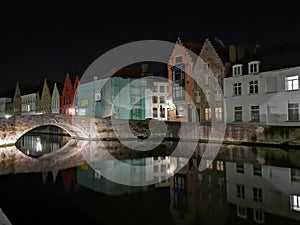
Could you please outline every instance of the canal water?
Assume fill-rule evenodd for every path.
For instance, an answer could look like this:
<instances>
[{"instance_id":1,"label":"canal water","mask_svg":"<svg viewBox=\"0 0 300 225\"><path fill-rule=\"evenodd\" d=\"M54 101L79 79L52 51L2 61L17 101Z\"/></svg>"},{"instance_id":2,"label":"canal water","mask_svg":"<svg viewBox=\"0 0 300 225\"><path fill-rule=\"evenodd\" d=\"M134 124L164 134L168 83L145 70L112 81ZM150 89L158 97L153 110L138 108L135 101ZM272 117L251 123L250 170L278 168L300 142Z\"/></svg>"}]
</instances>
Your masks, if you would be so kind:
<instances>
[{"instance_id":1,"label":"canal water","mask_svg":"<svg viewBox=\"0 0 300 225\"><path fill-rule=\"evenodd\" d=\"M145 176L156 181L154 185L140 186L129 186L116 183L109 180L100 172L105 168L114 164L114 160L103 160L92 163L84 163L77 167L72 167L58 171L10 174L0 176L0 206L13 225L24 224L127 224L227 224L300 224L300 152L295 150L284 150L272 148L237 146L223 146L214 160L206 159L206 170L198 170L205 145L201 144L191 159L165 156L160 156L129 159L122 159L123 162L133 165L153 165L151 170L135 170L128 174L136 179L140 176ZM55 135L61 137L56 139L41 138L41 149L57 140L55 147L50 152L57 150L65 142L60 139L64 135ZM169 177L173 165L177 165L183 162L187 162L179 172ZM116 168L115 174L123 176L122 172ZM36 157L32 148L28 155ZM26 155L28 152L21 149Z\"/></svg>"}]
</instances>

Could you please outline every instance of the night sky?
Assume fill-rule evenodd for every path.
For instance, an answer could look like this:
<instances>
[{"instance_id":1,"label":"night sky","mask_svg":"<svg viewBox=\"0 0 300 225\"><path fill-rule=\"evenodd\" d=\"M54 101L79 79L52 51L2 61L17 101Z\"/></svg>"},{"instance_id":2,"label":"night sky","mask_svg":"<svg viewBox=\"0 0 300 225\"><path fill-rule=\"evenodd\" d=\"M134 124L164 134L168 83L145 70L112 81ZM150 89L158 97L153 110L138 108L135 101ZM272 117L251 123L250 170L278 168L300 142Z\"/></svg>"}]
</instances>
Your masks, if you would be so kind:
<instances>
[{"instance_id":1,"label":"night sky","mask_svg":"<svg viewBox=\"0 0 300 225\"><path fill-rule=\"evenodd\" d=\"M183 41L201 42L207 37L211 38L218 37L227 45L234 43L239 43L249 48L253 47L258 44L269 53L277 49L281 51L290 50L294 52L290 57L300 65L300 21L299 16L300 8L296 1L259 1L240 1L236 2L228 1L197 1L186 0L182 1L165 1L161 3L150 1L141 1L137 3L131 3L127 1L98 1L98 4L85 1L78 2L68 1L44 3L46 1L17 3L13 1L1 2L0 11L1 34L0 39L0 72L2 80L0 84L0 97L8 96L13 92L16 82L20 81L20 89L41 83L44 78L63 83L66 73L81 76L90 64L103 53L122 44L134 41L154 39L175 42L179 35Z\"/></svg>"}]
</instances>

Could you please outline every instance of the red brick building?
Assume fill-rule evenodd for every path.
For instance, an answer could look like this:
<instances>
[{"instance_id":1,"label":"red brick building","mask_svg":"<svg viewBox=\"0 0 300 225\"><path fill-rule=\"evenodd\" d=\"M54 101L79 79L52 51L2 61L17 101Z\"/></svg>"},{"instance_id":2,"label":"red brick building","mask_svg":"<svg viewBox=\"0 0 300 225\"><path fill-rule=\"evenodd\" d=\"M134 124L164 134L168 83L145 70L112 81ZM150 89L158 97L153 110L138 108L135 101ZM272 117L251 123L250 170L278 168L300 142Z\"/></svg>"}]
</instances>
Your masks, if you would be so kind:
<instances>
[{"instance_id":1,"label":"red brick building","mask_svg":"<svg viewBox=\"0 0 300 225\"><path fill-rule=\"evenodd\" d=\"M168 71L169 87L169 93L170 95L169 102L174 106L170 108L168 120L173 121L194 122L199 120L202 121L223 121L224 110L222 94L223 88L223 79L228 72L228 68L230 68L228 48L220 43L214 43L208 39L206 39L201 43L183 42L178 38L169 61ZM209 79L214 77L221 88L221 90L219 90L216 84ZM196 81L201 82L201 88L197 85ZM208 102L213 102L213 108L211 108ZM190 54L186 49L190 50L194 54Z\"/></svg>"},{"instance_id":2,"label":"red brick building","mask_svg":"<svg viewBox=\"0 0 300 225\"><path fill-rule=\"evenodd\" d=\"M75 96L77 88L78 84L79 86L80 81L78 76L76 76L74 83L74 85L72 85L72 84L69 73L67 73L62 92L61 97L61 102L60 113L62 114L75 115Z\"/></svg>"}]
</instances>

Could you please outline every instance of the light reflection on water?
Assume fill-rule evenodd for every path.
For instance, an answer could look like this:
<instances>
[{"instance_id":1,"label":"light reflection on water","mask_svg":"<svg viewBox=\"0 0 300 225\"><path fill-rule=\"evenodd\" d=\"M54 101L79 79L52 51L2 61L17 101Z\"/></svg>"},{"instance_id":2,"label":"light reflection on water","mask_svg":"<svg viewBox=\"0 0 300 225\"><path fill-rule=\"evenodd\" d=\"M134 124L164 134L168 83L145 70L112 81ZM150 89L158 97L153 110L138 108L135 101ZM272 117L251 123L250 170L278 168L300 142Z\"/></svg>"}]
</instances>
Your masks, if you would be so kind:
<instances>
[{"instance_id":1,"label":"light reflection on water","mask_svg":"<svg viewBox=\"0 0 300 225\"><path fill-rule=\"evenodd\" d=\"M199 165L202 155L205 150L205 144L199 144L192 159L188 159L164 156L129 159L121 159L125 163L133 165L153 165L147 169L134 169L126 172L114 167L115 160L102 160L93 162L92 168L87 162L78 167L74 167L62 170L36 174L21 174L10 176L1 176L0 181L3 187L4 193L0 200L0 207L4 208L13 224L25 224L22 216L25 212L30 213L32 210L42 218L47 218L46 212L55 211L64 222L68 217L72 224L128 224L261 224L299 224L300 218L300 152L291 150L289 152L277 149L268 148L237 146L223 146L217 157L213 160L205 160L207 169L199 172ZM106 168L114 168L113 172L116 177L130 177L134 180L144 178L157 181L157 184L137 187L114 183L103 176L102 171ZM37 204L29 210L24 208L27 198L29 192L31 200ZM50 219L45 220L30 221L31 224L50 224L57 221ZM180 171L167 179L168 175L181 163L186 164ZM9 197L12 189L18 191L17 200L12 203ZM26 183L26 187L13 187L16 183L27 180L33 181ZM20 207L14 207L17 203ZM44 205L40 210L40 205Z\"/></svg>"},{"instance_id":2,"label":"light reflection on water","mask_svg":"<svg viewBox=\"0 0 300 225\"><path fill-rule=\"evenodd\" d=\"M0 207L4 209L13 224L59 224L57 220L61 220L61 224L68 222L72 224L128 224L264 224L299 224L300 218L300 151L286 151L269 148L237 146L223 146L215 160L205 159L206 170L202 171L198 169L207 144L199 143L192 159L164 156L122 159L125 164L143 166L126 170L115 166L116 160L108 159L85 163L79 166L57 171L0 176L0 180L3 196L0 200ZM19 144L26 146L25 154L35 157L57 150L69 140L64 136L50 137L39 135L27 135ZM112 176L118 180L126 177L137 183L141 179L154 181L155 185L139 186L129 186L116 183L109 180L102 173L107 169L112 169ZM33 210L39 219L29 221L25 215L31 214ZM32 201L36 204L29 210L26 204ZM183 167L178 173L173 172L179 167ZM9 197L13 193L14 201ZM170 141L166 146L173 146ZM52 211L50 218L47 212Z\"/></svg>"}]
</instances>

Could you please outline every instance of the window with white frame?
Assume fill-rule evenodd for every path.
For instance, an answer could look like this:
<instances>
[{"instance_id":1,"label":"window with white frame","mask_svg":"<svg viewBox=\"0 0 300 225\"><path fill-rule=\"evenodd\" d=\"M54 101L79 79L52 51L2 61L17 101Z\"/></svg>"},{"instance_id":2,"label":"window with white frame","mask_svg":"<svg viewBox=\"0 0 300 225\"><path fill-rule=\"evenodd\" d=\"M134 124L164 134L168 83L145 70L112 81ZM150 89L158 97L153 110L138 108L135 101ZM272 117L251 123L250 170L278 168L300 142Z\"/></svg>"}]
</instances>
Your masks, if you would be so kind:
<instances>
[{"instance_id":1,"label":"window with white frame","mask_svg":"<svg viewBox=\"0 0 300 225\"><path fill-rule=\"evenodd\" d=\"M237 76L242 75L242 65L240 64L236 65L235 64L232 68L232 74L233 76Z\"/></svg>"},{"instance_id":2,"label":"window with white frame","mask_svg":"<svg viewBox=\"0 0 300 225\"><path fill-rule=\"evenodd\" d=\"M222 101L222 90L220 89L216 89L215 92L215 101Z\"/></svg>"},{"instance_id":3,"label":"window with white frame","mask_svg":"<svg viewBox=\"0 0 300 225\"><path fill-rule=\"evenodd\" d=\"M257 202L262 202L262 190L263 189L254 187L253 190L253 200Z\"/></svg>"},{"instance_id":4,"label":"window with white frame","mask_svg":"<svg viewBox=\"0 0 300 225\"><path fill-rule=\"evenodd\" d=\"M206 99L205 100L206 102L210 101L210 90L205 90L204 93L205 91L205 95Z\"/></svg>"},{"instance_id":5,"label":"window with white frame","mask_svg":"<svg viewBox=\"0 0 300 225\"><path fill-rule=\"evenodd\" d=\"M201 101L201 96L199 92L196 92L194 93L195 97L195 103L200 103Z\"/></svg>"},{"instance_id":6,"label":"window with white frame","mask_svg":"<svg viewBox=\"0 0 300 225\"><path fill-rule=\"evenodd\" d=\"M184 109L184 105L183 104L181 105L177 105L176 108L176 116L179 117L184 117L184 113L185 113Z\"/></svg>"},{"instance_id":7,"label":"window with white frame","mask_svg":"<svg viewBox=\"0 0 300 225\"><path fill-rule=\"evenodd\" d=\"M245 218L243 219L247 218L247 207L243 206L241 206L237 205L237 216L241 218Z\"/></svg>"},{"instance_id":8,"label":"window with white frame","mask_svg":"<svg viewBox=\"0 0 300 225\"><path fill-rule=\"evenodd\" d=\"M251 113L250 111L251 115L251 121L256 121L254 122L260 121L260 116L259 107L258 105L255 105L251 106Z\"/></svg>"},{"instance_id":9,"label":"window with white frame","mask_svg":"<svg viewBox=\"0 0 300 225\"><path fill-rule=\"evenodd\" d=\"M244 174L244 164L240 162L237 162L236 165L236 172L239 173L240 173Z\"/></svg>"},{"instance_id":10,"label":"window with white frame","mask_svg":"<svg viewBox=\"0 0 300 225\"><path fill-rule=\"evenodd\" d=\"M299 107L298 103L288 103L288 120L291 121L298 121L299 119Z\"/></svg>"},{"instance_id":11,"label":"window with white frame","mask_svg":"<svg viewBox=\"0 0 300 225\"><path fill-rule=\"evenodd\" d=\"M242 107L240 106L235 106L234 109L234 121L242 121Z\"/></svg>"},{"instance_id":12,"label":"window with white frame","mask_svg":"<svg viewBox=\"0 0 300 225\"><path fill-rule=\"evenodd\" d=\"M165 96L160 96L160 103L165 103Z\"/></svg>"},{"instance_id":13,"label":"window with white frame","mask_svg":"<svg viewBox=\"0 0 300 225\"><path fill-rule=\"evenodd\" d=\"M204 113L205 118L203 118L207 121L211 120L211 108L205 108L205 115Z\"/></svg>"},{"instance_id":14,"label":"window with white frame","mask_svg":"<svg viewBox=\"0 0 300 225\"><path fill-rule=\"evenodd\" d=\"M255 222L260 223L264 223L264 212L260 210L253 209L253 218Z\"/></svg>"},{"instance_id":15,"label":"window with white frame","mask_svg":"<svg viewBox=\"0 0 300 225\"><path fill-rule=\"evenodd\" d=\"M234 82L234 87L233 92L234 90L233 94L236 95L241 95L242 93L242 86L241 82L236 82L235 84Z\"/></svg>"},{"instance_id":16,"label":"window with white frame","mask_svg":"<svg viewBox=\"0 0 300 225\"><path fill-rule=\"evenodd\" d=\"M249 84L249 94L257 94L258 92L258 80L253 80L255 81L250 81Z\"/></svg>"},{"instance_id":17,"label":"window with white frame","mask_svg":"<svg viewBox=\"0 0 300 225\"><path fill-rule=\"evenodd\" d=\"M222 108L220 107L216 107L215 110L215 119L219 121L222 120Z\"/></svg>"},{"instance_id":18,"label":"window with white frame","mask_svg":"<svg viewBox=\"0 0 300 225\"><path fill-rule=\"evenodd\" d=\"M299 90L299 76L297 75L295 76L289 76L285 78L286 88L287 91L295 90Z\"/></svg>"},{"instance_id":19,"label":"window with white frame","mask_svg":"<svg viewBox=\"0 0 300 225\"><path fill-rule=\"evenodd\" d=\"M291 181L294 182L300 182L300 169L291 168Z\"/></svg>"},{"instance_id":20,"label":"window with white frame","mask_svg":"<svg viewBox=\"0 0 300 225\"><path fill-rule=\"evenodd\" d=\"M295 194L293 195L291 195L290 198L290 207L291 209L296 211L300 211L300 196Z\"/></svg>"},{"instance_id":21,"label":"window with white frame","mask_svg":"<svg viewBox=\"0 0 300 225\"><path fill-rule=\"evenodd\" d=\"M259 71L259 61L252 61L254 62L249 62L248 65L248 70L249 74L258 73Z\"/></svg>"},{"instance_id":22,"label":"window with white frame","mask_svg":"<svg viewBox=\"0 0 300 225\"><path fill-rule=\"evenodd\" d=\"M154 103L158 103L158 97L156 96L152 96L152 102Z\"/></svg>"},{"instance_id":23,"label":"window with white frame","mask_svg":"<svg viewBox=\"0 0 300 225\"><path fill-rule=\"evenodd\" d=\"M160 92L163 93L165 92L165 86L160 86Z\"/></svg>"},{"instance_id":24,"label":"window with white frame","mask_svg":"<svg viewBox=\"0 0 300 225\"><path fill-rule=\"evenodd\" d=\"M240 198L244 199L245 197L245 186L243 185L237 184L237 197Z\"/></svg>"}]
</instances>

